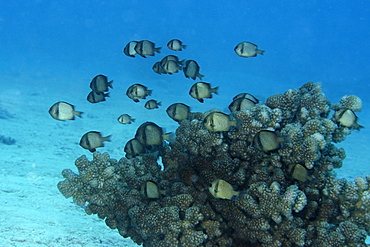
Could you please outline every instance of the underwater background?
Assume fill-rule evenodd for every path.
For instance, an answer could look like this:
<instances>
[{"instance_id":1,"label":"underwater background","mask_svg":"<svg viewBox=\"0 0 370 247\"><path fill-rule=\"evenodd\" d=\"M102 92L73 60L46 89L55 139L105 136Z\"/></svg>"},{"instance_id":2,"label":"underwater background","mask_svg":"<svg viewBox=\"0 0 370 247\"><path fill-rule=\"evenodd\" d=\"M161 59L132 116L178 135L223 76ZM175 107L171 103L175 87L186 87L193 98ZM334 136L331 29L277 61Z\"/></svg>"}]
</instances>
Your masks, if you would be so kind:
<instances>
[{"instance_id":1,"label":"underwater background","mask_svg":"<svg viewBox=\"0 0 370 247\"><path fill-rule=\"evenodd\" d=\"M92 160L92 154L79 146L79 140L86 131L95 130L113 137L98 152L108 152L111 157L118 160L125 155L123 148L126 142L133 137L138 126L147 121L154 122L171 133L180 125L168 117L165 110L171 103L180 102L188 104L193 112L203 112L216 108L228 113L227 107L235 95L242 92L252 93L264 103L269 96L298 88L308 81L321 83L323 92L331 102L337 103L343 95L356 95L362 99L362 111L357 113L358 121L364 128L359 131L355 130L342 142L334 145L346 149L346 157L341 168L335 170L338 178L345 178L351 181L356 177L370 174L369 120L370 82L370 38L369 31L370 1L239 1L38 1L1 1L0 6L0 155L0 244L4 246L137 246L129 239L124 239L114 230L109 229L102 220L94 215L86 215L83 208L64 198L56 184L63 179L61 171L66 168L76 171L75 160L83 154ZM158 75L151 70L154 63L170 53L182 59L193 59L198 62L204 81L219 87L218 94L202 103L190 97L188 92L194 81L185 77L182 71L171 75ZM91 79L97 74L103 74L115 81L106 102L91 104L86 100ZM144 108L144 102L135 103L125 95L128 86L138 82L153 90L151 98L162 102L160 109L149 110ZM126 44L134 40L149 40L162 48L161 52L147 58L126 56L122 51ZM76 110L84 112L83 117L70 121L55 121L48 113L50 106L58 101L65 101L74 105ZM235 54L234 47L241 41L250 41L266 52L256 57L244 58ZM188 46L181 51L171 51L166 46L167 42L175 37ZM131 125L121 125L116 118L123 113L127 113L137 120Z\"/></svg>"}]
</instances>

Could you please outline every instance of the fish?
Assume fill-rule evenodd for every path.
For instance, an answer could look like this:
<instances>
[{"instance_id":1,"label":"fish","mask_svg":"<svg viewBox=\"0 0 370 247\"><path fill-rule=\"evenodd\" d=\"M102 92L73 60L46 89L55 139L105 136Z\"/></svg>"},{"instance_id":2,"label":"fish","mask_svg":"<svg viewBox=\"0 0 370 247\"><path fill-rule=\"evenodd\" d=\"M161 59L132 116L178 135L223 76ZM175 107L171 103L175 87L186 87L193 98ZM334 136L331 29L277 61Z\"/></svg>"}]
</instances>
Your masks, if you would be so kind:
<instances>
[{"instance_id":1,"label":"fish","mask_svg":"<svg viewBox=\"0 0 370 247\"><path fill-rule=\"evenodd\" d=\"M171 105L166 109L166 111L167 115L174 120L178 122L184 119L187 119L192 113L190 112L190 108L188 105L181 103L175 103Z\"/></svg>"},{"instance_id":2,"label":"fish","mask_svg":"<svg viewBox=\"0 0 370 247\"><path fill-rule=\"evenodd\" d=\"M177 73L177 72L182 69L181 68L177 62L172 60L167 60L162 66L166 73L169 74Z\"/></svg>"},{"instance_id":3,"label":"fish","mask_svg":"<svg viewBox=\"0 0 370 247\"><path fill-rule=\"evenodd\" d=\"M346 108L341 108L334 113L333 120L339 125L353 129L359 130L364 127L356 122L358 121L358 117L356 115L353 110Z\"/></svg>"},{"instance_id":4,"label":"fish","mask_svg":"<svg viewBox=\"0 0 370 247\"><path fill-rule=\"evenodd\" d=\"M123 52L124 54L131 57L136 57L134 56L138 53L135 50L135 46L137 45L138 41L131 41L124 47Z\"/></svg>"},{"instance_id":5,"label":"fish","mask_svg":"<svg viewBox=\"0 0 370 247\"><path fill-rule=\"evenodd\" d=\"M68 120L74 120L76 115L81 118L83 112L79 111L75 111L75 110L74 106L66 102L60 101L52 105L49 110L49 115L50 113L51 117L57 120L63 121Z\"/></svg>"},{"instance_id":6,"label":"fish","mask_svg":"<svg viewBox=\"0 0 370 247\"><path fill-rule=\"evenodd\" d=\"M270 153L277 150L281 148L282 144L283 143L288 141L288 137L279 137L276 133L275 131L267 130L261 130L254 135L253 142L253 147L257 149L266 153Z\"/></svg>"},{"instance_id":7,"label":"fish","mask_svg":"<svg viewBox=\"0 0 370 247\"><path fill-rule=\"evenodd\" d=\"M166 71L161 64L161 62L157 62L152 66L152 70L156 73L160 74L164 74L168 73Z\"/></svg>"},{"instance_id":8,"label":"fish","mask_svg":"<svg viewBox=\"0 0 370 247\"><path fill-rule=\"evenodd\" d=\"M232 126L236 126L237 125L237 121L230 120L230 116L226 114L221 112L212 112L206 116L203 123L204 123L205 128L209 130L209 131L216 132L229 131Z\"/></svg>"},{"instance_id":9,"label":"fish","mask_svg":"<svg viewBox=\"0 0 370 247\"><path fill-rule=\"evenodd\" d=\"M173 39L171 40L167 43L167 47L172 50L177 51L182 51L183 48L184 50L187 46L182 44L182 41L181 41L177 39Z\"/></svg>"},{"instance_id":10,"label":"fish","mask_svg":"<svg viewBox=\"0 0 370 247\"><path fill-rule=\"evenodd\" d=\"M256 105L255 101L253 101L248 98L236 98L228 107L231 112L239 111L250 108Z\"/></svg>"},{"instance_id":11,"label":"fish","mask_svg":"<svg viewBox=\"0 0 370 247\"><path fill-rule=\"evenodd\" d=\"M145 103L144 107L147 109L154 109L159 107L157 106L161 106L161 102L159 102L153 99L150 100L149 100Z\"/></svg>"},{"instance_id":12,"label":"fish","mask_svg":"<svg viewBox=\"0 0 370 247\"><path fill-rule=\"evenodd\" d=\"M240 42L234 49L234 50L238 56L243 57L254 57L258 55L256 54L260 54L263 55L265 51L263 50L258 50L258 46L252 43L248 42Z\"/></svg>"},{"instance_id":13,"label":"fish","mask_svg":"<svg viewBox=\"0 0 370 247\"><path fill-rule=\"evenodd\" d=\"M162 145L163 140L168 139L169 139L169 134L164 135L163 133L163 129L156 124L152 122L146 122L142 124L138 127L138 128L135 135L135 139L136 139L146 147L151 146L158 146Z\"/></svg>"},{"instance_id":14,"label":"fish","mask_svg":"<svg viewBox=\"0 0 370 247\"><path fill-rule=\"evenodd\" d=\"M288 167L288 172L290 172L293 178L302 182L308 181L306 180L312 181L313 179L312 177L308 175L308 172L306 168L300 164L290 164Z\"/></svg>"},{"instance_id":15,"label":"fish","mask_svg":"<svg viewBox=\"0 0 370 247\"><path fill-rule=\"evenodd\" d=\"M90 83L90 88L96 93L101 93L106 92L109 90L109 86L111 88L113 88L112 84L113 82L113 80L112 80L108 82L107 76L103 75L98 75L94 77Z\"/></svg>"},{"instance_id":16,"label":"fish","mask_svg":"<svg viewBox=\"0 0 370 247\"><path fill-rule=\"evenodd\" d=\"M256 97L251 94L247 93L241 93L237 94L237 95L233 97L233 101L237 99L243 98L248 99L256 104L260 103L259 102L259 101Z\"/></svg>"},{"instance_id":17,"label":"fish","mask_svg":"<svg viewBox=\"0 0 370 247\"><path fill-rule=\"evenodd\" d=\"M79 145L85 149L89 150L91 152L95 152L97 147L104 147L104 142L106 141L110 141L110 135L105 137L103 137L101 133L96 131L90 131L86 133L85 133L80 140L80 141Z\"/></svg>"},{"instance_id":18,"label":"fish","mask_svg":"<svg viewBox=\"0 0 370 247\"><path fill-rule=\"evenodd\" d=\"M150 41L146 40L141 40L143 41L140 41L136 44L134 50L135 48L136 53L145 58L146 58L147 55L152 56L156 55L155 54L155 52L160 53L161 47L158 47L156 48L154 43Z\"/></svg>"},{"instance_id":19,"label":"fish","mask_svg":"<svg viewBox=\"0 0 370 247\"><path fill-rule=\"evenodd\" d=\"M178 57L174 55L168 55L163 58L162 59L160 62L163 67L164 67L165 63L169 61L173 61L177 63L178 65L178 66L182 67L184 64L185 60L181 60L181 62Z\"/></svg>"},{"instance_id":20,"label":"fish","mask_svg":"<svg viewBox=\"0 0 370 247\"><path fill-rule=\"evenodd\" d=\"M88 94L87 99L90 103L97 103L99 102L106 101L105 97L109 97L109 93L97 93L93 91L92 91Z\"/></svg>"},{"instance_id":21,"label":"fish","mask_svg":"<svg viewBox=\"0 0 370 247\"><path fill-rule=\"evenodd\" d=\"M125 157L129 159L132 158L133 158L141 154L145 154L146 152L145 146L139 141L137 139L133 138L134 139L130 139L125 145L124 148L124 152L126 153Z\"/></svg>"},{"instance_id":22,"label":"fish","mask_svg":"<svg viewBox=\"0 0 370 247\"><path fill-rule=\"evenodd\" d=\"M194 81L197 77L201 80L205 76L199 73L200 69L200 67L196 61L192 60L187 60L183 69L184 74L186 78L192 78Z\"/></svg>"},{"instance_id":23,"label":"fish","mask_svg":"<svg viewBox=\"0 0 370 247\"><path fill-rule=\"evenodd\" d=\"M126 94L127 96L135 102L139 102L139 99L145 99L146 97L151 95L152 91L153 90L148 90L146 86L139 84L133 84L127 89Z\"/></svg>"},{"instance_id":24,"label":"fish","mask_svg":"<svg viewBox=\"0 0 370 247\"><path fill-rule=\"evenodd\" d=\"M123 114L119 116L117 120L122 124L130 124L136 120L134 119L129 115L127 114Z\"/></svg>"},{"instance_id":25,"label":"fish","mask_svg":"<svg viewBox=\"0 0 370 247\"><path fill-rule=\"evenodd\" d=\"M222 199L233 200L233 201L238 197L240 196L240 192L234 190L233 186L224 180L220 179L216 179L212 181L212 182L209 186L209 191L213 197Z\"/></svg>"},{"instance_id":26,"label":"fish","mask_svg":"<svg viewBox=\"0 0 370 247\"><path fill-rule=\"evenodd\" d=\"M150 180L146 180L141 186L141 188L140 193L144 196L149 199L157 199L161 197L162 195L166 195L166 193L164 190L160 190L158 184L154 181Z\"/></svg>"},{"instance_id":27,"label":"fish","mask_svg":"<svg viewBox=\"0 0 370 247\"><path fill-rule=\"evenodd\" d=\"M211 89L211 84L206 82L198 82L194 84L193 84L189 92L190 96L198 100L198 101L202 103L204 102L203 98L212 98L212 93L218 94L217 89L218 91L218 87L212 88Z\"/></svg>"}]
</instances>

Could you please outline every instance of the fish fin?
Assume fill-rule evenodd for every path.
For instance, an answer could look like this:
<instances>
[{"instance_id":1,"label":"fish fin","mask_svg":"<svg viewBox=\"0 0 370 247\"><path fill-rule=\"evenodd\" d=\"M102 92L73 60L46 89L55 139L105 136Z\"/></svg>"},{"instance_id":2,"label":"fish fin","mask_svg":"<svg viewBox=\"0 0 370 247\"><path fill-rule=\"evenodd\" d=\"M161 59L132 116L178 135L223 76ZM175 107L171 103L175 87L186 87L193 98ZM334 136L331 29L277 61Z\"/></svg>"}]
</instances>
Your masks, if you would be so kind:
<instances>
[{"instance_id":1,"label":"fish fin","mask_svg":"<svg viewBox=\"0 0 370 247\"><path fill-rule=\"evenodd\" d=\"M175 141L176 135L174 132L167 132L169 133L165 133L163 136L163 139L171 143L173 143Z\"/></svg>"},{"instance_id":2,"label":"fish fin","mask_svg":"<svg viewBox=\"0 0 370 247\"><path fill-rule=\"evenodd\" d=\"M165 190L161 189L163 190L159 190L159 191L162 197L163 196L167 196L169 194L169 190L167 189Z\"/></svg>"},{"instance_id":3,"label":"fish fin","mask_svg":"<svg viewBox=\"0 0 370 247\"><path fill-rule=\"evenodd\" d=\"M213 94L214 93L218 95L218 91L219 87L218 86L212 89Z\"/></svg>"},{"instance_id":4,"label":"fish fin","mask_svg":"<svg viewBox=\"0 0 370 247\"><path fill-rule=\"evenodd\" d=\"M231 120L230 123L231 126L237 127L238 123L238 120Z\"/></svg>"},{"instance_id":5,"label":"fish fin","mask_svg":"<svg viewBox=\"0 0 370 247\"><path fill-rule=\"evenodd\" d=\"M103 141L109 141L110 143L111 139L111 135L107 135L109 136L103 137Z\"/></svg>"},{"instance_id":6,"label":"fish fin","mask_svg":"<svg viewBox=\"0 0 370 247\"><path fill-rule=\"evenodd\" d=\"M230 198L231 201L235 201L239 199L240 197L240 193L238 192Z\"/></svg>"},{"instance_id":7,"label":"fish fin","mask_svg":"<svg viewBox=\"0 0 370 247\"><path fill-rule=\"evenodd\" d=\"M200 101L198 102L204 103L204 99L202 98L197 100Z\"/></svg>"},{"instance_id":8,"label":"fish fin","mask_svg":"<svg viewBox=\"0 0 370 247\"><path fill-rule=\"evenodd\" d=\"M133 101L137 103L138 102L140 101L137 99L133 99Z\"/></svg>"},{"instance_id":9,"label":"fish fin","mask_svg":"<svg viewBox=\"0 0 370 247\"><path fill-rule=\"evenodd\" d=\"M242 130L242 125L243 123L241 119L238 119L233 121L237 121L236 122L235 128L240 130L241 128Z\"/></svg>"},{"instance_id":10,"label":"fish fin","mask_svg":"<svg viewBox=\"0 0 370 247\"><path fill-rule=\"evenodd\" d=\"M246 195L249 193L246 191L239 191L239 196L238 194L237 199L241 199Z\"/></svg>"},{"instance_id":11,"label":"fish fin","mask_svg":"<svg viewBox=\"0 0 370 247\"><path fill-rule=\"evenodd\" d=\"M364 126L357 124L359 123L354 123L353 125L353 129L359 130L363 128L364 128Z\"/></svg>"},{"instance_id":12,"label":"fish fin","mask_svg":"<svg viewBox=\"0 0 370 247\"><path fill-rule=\"evenodd\" d=\"M162 53L161 52L162 47L157 47L159 48L154 48L154 51L158 53Z\"/></svg>"},{"instance_id":13,"label":"fish fin","mask_svg":"<svg viewBox=\"0 0 370 247\"><path fill-rule=\"evenodd\" d=\"M92 153L96 151L96 149L94 147L93 149L89 149L90 153L91 151Z\"/></svg>"},{"instance_id":14,"label":"fish fin","mask_svg":"<svg viewBox=\"0 0 370 247\"><path fill-rule=\"evenodd\" d=\"M279 142L281 146L285 144L286 143L290 143L291 141L290 136L288 135L282 135L284 136L280 136L278 139Z\"/></svg>"},{"instance_id":15,"label":"fish fin","mask_svg":"<svg viewBox=\"0 0 370 247\"><path fill-rule=\"evenodd\" d=\"M112 80L108 82L108 87L112 88L113 90L113 84L112 86L113 80Z\"/></svg>"},{"instance_id":16,"label":"fish fin","mask_svg":"<svg viewBox=\"0 0 370 247\"><path fill-rule=\"evenodd\" d=\"M83 112L79 111L73 111L73 115L77 116L81 118L82 118L82 116ZM73 117L73 119L74 119L74 118Z\"/></svg>"},{"instance_id":17,"label":"fish fin","mask_svg":"<svg viewBox=\"0 0 370 247\"><path fill-rule=\"evenodd\" d=\"M205 76L199 73L195 76L197 77L201 80L203 80L201 79ZM195 77L194 81L196 79Z\"/></svg>"}]
</instances>

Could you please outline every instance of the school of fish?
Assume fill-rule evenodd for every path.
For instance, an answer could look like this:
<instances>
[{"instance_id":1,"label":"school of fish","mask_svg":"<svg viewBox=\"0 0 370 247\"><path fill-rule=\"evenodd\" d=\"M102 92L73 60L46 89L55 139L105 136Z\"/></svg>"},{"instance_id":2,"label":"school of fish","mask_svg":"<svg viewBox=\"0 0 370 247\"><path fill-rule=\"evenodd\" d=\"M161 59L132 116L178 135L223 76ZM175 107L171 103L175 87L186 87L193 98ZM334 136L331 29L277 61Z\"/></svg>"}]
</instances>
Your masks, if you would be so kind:
<instances>
[{"instance_id":1,"label":"school of fish","mask_svg":"<svg viewBox=\"0 0 370 247\"><path fill-rule=\"evenodd\" d=\"M210 83L202 80L205 76L200 73L201 66L194 60L181 60L175 55L166 55L159 61L153 63L152 69L155 73L172 75L182 70L185 77L194 80L200 80L189 87L189 95L201 103L206 99L211 99L214 94L218 95L218 87L212 87ZM157 156L162 147L175 136L171 133L165 133L161 127L150 121L143 123L138 127L134 136L127 142L123 148L127 159L149 153ZM284 143L289 142L289 137L282 136L274 130L266 129L255 134L252 145L255 149L267 154L277 151ZM204 118L204 128L212 132L227 132L239 127L239 122L232 118L232 114L216 111L209 111ZM85 99L92 104L104 102L109 95L109 90L113 88L113 80L109 80L106 75L98 74L92 78L89 86L91 90ZM128 42L122 52L127 56L133 58L137 55L143 58L160 54L162 47L156 47L154 42L146 40ZM50 107L49 114L56 120L64 121L82 117L83 112L75 110L75 105L62 101L58 101ZM238 198L240 193L228 182L221 179L216 179L210 184L208 189L211 195L220 199L234 200ZM83 148L95 153L96 148L103 147L105 142L110 140L110 135L104 136L99 131L88 131L82 135L79 145ZM339 125L358 130L364 127L358 123L358 116L350 109L342 108L335 112L332 119ZM228 107L231 113L251 108L260 103L256 97L248 93L239 93L232 100ZM177 122L192 118L193 114L190 107L184 103L178 102L167 107L166 112L171 119ZM141 84L136 83L128 86L126 93L127 97L136 103L152 95L152 90ZM257 45L250 42L241 42L235 46L234 51L238 56L246 58L264 54L265 50L259 50ZM166 192L161 190L156 182L147 180L141 187L141 194L150 199L156 199L166 195ZM293 175L296 179L303 181L310 178L305 168L298 164L290 168ZM168 49L177 52L187 48L180 39L172 39L167 44ZM135 119L126 113L122 113L117 119L118 123L125 125L133 123ZM146 100L144 107L149 110L157 109L161 106L161 102L154 99Z\"/></svg>"}]
</instances>

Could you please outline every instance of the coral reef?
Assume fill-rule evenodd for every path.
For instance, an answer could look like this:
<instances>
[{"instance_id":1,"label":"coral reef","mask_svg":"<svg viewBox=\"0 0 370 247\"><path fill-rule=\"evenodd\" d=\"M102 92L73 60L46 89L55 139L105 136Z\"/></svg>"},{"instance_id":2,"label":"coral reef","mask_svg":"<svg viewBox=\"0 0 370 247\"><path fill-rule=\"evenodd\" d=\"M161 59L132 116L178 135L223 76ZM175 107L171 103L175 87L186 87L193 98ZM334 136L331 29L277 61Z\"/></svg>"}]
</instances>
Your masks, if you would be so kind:
<instances>
[{"instance_id":1,"label":"coral reef","mask_svg":"<svg viewBox=\"0 0 370 247\"><path fill-rule=\"evenodd\" d=\"M356 178L354 182L335 178L334 169L341 167L345 154L344 150L336 147L334 143L344 140L350 132L347 128L338 126L330 120L332 105L324 95L319 84L308 82L300 88L269 97L265 103L231 114L241 124L230 132L209 132L203 125L205 114L198 114L191 119L180 120L175 141L161 151L163 167L159 166L154 156L149 154L130 159L122 158L118 161L109 157L107 153L94 152L91 162L83 155L75 161L78 173L68 169L61 172L65 180L58 183L59 190L66 197L72 197L77 205L84 206L87 214L97 214L111 229L118 229L119 234L145 246L320 246L366 246L365 239L370 233L370 176ZM253 147L253 135L264 129L275 131L284 139L281 148L268 154ZM222 179L233 185L241 194L236 200L217 199L208 192L208 186L215 179ZM145 181L154 181L166 194L157 199L148 199L139 191ZM354 96L348 96L339 103L359 110L359 100Z\"/></svg>"},{"instance_id":2,"label":"coral reef","mask_svg":"<svg viewBox=\"0 0 370 247\"><path fill-rule=\"evenodd\" d=\"M14 138L5 136L4 135L0 135L0 143L7 145L13 145L17 142L16 141Z\"/></svg>"}]
</instances>

